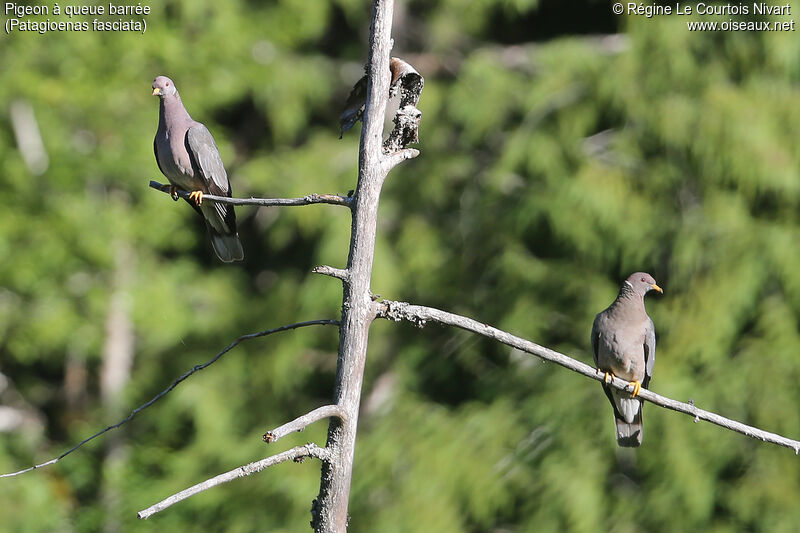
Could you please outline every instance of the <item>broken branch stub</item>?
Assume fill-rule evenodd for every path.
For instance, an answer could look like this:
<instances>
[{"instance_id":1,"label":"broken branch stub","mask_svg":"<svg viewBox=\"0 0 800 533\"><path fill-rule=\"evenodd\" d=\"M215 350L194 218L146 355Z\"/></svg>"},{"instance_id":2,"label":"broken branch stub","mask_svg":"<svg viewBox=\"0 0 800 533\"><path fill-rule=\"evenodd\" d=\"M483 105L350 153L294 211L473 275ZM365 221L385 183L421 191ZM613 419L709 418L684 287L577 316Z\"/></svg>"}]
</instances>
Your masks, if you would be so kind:
<instances>
[{"instance_id":1,"label":"broken branch stub","mask_svg":"<svg viewBox=\"0 0 800 533\"><path fill-rule=\"evenodd\" d=\"M401 98L400 105L401 108L409 105L416 107L418 103L424 84L424 79L413 66L401 59L393 57L390 62L390 70L392 74L392 81L390 87L390 98L396 96L399 89Z\"/></svg>"},{"instance_id":2,"label":"broken branch stub","mask_svg":"<svg viewBox=\"0 0 800 533\"><path fill-rule=\"evenodd\" d=\"M390 97L394 97L399 91L400 99L399 108L393 120L395 126L382 147L385 154L391 154L405 148L410 144L419 142L418 131L422 113L417 106L424 84L424 78L408 63L398 58L391 58L390 67L392 74L392 82L390 86Z\"/></svg>"},{"instance_id":3,"label":"broken branch stub","mask_svg":"<svg viewBox=\"0 0 800 533\"><path fill-rule=\"evenodd\" d=\"M383 145L383 153L390 154L405 148L410 144L418 142L418 129L422 113L417 106L424 84L424 79L413 66L401 59L393 57L390 61L390 71L391 79L389 93L390 98L399 95L400 101L398 110L393 120L395 126ZM345 104L345 108L340 117L341 134L352 128L355 123L362 118L366 101L366 93L367 77L363 76L354 86Z\"/></svg>"}]
</instances>

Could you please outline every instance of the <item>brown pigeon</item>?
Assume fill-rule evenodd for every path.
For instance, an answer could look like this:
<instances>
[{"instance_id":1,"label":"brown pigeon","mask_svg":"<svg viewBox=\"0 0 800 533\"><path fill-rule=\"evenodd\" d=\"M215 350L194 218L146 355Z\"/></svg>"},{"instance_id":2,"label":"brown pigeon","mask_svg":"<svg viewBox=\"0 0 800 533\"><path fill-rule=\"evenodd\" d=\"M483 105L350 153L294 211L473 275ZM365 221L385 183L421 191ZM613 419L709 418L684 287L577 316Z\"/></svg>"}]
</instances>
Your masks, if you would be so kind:
<instances>
[{"instance_id":1,"label":"brown pigeon","mask_svg":"<svg viewBox=\"0 0 800 533\"><path fill-rule=\"evenodd\" d=\"M638 272L629 276L623 283L616 299L609 307L596 316L591 333L591 340L595 364L599 370L606 374L603 386L604 391L612 405L614 412L618 445L624 447L637 447L641 444L643 436L642 415L643 401L637 396L641 387L648 387L653 372L656 346L654 324L646 312L644 302L645 294L651 290L663 291L649 274ZM608 385L612 375L630 381L634 388L632 393L621 391Z\"/></svg>"},{"instance_id":2,"label":"brown pigeon","mask_svg":"<svg viewBox=\"0 0 800 533\"><path fill-rule=\"evenodd\" d=\"M183 105L174 83L168 77L160 76L153 81L153 94L160 97L158 129L154 141L154 149L157 163L161 171L173 186L172 196L176 201L175 187L191 192L191 201L187 200L205 220L214 250L221 261L229 262L242 260L244 256L242 246L237 233L233 206L214 202L202 203L203 194L232 197L232 193L226 172L214 139L206 126L192 119Z\"/></svg>"}]
</instances>

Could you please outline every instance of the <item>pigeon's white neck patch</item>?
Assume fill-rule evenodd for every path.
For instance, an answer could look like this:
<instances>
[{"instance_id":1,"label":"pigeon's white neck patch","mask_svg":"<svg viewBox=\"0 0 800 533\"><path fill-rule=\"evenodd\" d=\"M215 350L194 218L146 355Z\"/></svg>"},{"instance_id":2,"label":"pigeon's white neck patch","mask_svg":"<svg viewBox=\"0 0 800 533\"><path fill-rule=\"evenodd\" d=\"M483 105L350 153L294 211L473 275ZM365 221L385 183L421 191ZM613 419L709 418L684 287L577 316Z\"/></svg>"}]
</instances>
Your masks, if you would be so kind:
<instances>
[{"instance_id":1,"label":"pigeon's white neck patch","mask_svg":"<svg viewBox=\"0 0 800 533\"><path fill-rule=\"evenodd\" d=\"M633 286L629 281L625 280L624 283L630 287L632 290L633 288Z\"/></svg>"}]
</instances>

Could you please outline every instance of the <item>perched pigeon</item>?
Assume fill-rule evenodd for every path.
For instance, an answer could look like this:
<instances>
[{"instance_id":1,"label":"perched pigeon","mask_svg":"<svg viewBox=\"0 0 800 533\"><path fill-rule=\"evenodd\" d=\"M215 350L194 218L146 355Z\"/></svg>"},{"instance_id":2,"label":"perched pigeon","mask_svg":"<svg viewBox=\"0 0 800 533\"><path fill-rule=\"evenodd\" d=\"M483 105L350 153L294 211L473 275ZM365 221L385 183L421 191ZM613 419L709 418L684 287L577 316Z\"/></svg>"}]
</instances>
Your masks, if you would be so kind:
<instances>
[{"instance_id":1,"label":"perched pigeon","mask_svg":"<svg viewBox=\"0 0 800 533\"><path fill-rule=\"evenodd\" d=\"M652 376L655 359L655 335L654 324L645 311L644 295L651 290L663 291L649 274L638 272L631 275L625 280L615 301L595 318L591 334L591 340L595 364L599 370L607 373L603 385L604 391L612 405L616 422L617 443L623 447L637 447L641 444L643 435L642 418L643 400L636 398L641 387L647 388ZM611 375L630 381L634 388L632 393L621 391L608 385Z\"/></svg>"},{"instance_id":2,"label":"perched pigeon","mask_svg":"<svg viewBox=\"0 0 800 533\"><path fill-rule=\"evenodd\" d=\"M191 118L183 105L174 83L168 77L160 76L153 81L153 94L160 97L158 129L154 141L154 151L159 168L173 186L191 192L192 205L205 220L214 250L221 261L228 262L242 260L244 255L241 243L238 237L233 206L214 202L202 203L203 194L232 197L232 193L226 172L217 147L211 134L205 126ZM173 190L173 199L178 199Z\"/></svg>"}]
</instances>

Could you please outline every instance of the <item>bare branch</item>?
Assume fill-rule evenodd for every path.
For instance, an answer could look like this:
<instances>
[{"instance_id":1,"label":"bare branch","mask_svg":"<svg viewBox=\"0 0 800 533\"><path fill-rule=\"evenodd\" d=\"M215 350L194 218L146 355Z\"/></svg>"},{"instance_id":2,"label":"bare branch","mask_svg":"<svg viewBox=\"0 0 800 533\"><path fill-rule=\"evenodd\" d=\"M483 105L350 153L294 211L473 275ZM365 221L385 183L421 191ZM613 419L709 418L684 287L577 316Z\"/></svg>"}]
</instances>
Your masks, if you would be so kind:
<instances>
[{"instance_id":1,"label":"bare branch","mask_svg":"<svg viewBox=\"0 0 800 533\"><path fill-rule=\"evenodd\" d=\"M264 207L275 206L302 206L314 204L327 204L351 207L353 201L352 197L330 194L318 194L314 193L298 198L232 198L207 194L202 195L203 201L214 201L212 202L234 205L252 205ZM168 194L170 193L170 185L151 180L149 184L150 187ZM190 192L185 191L180 189L176 189L176 194L182 198L189 199Z\"/></svg>"},{"instance_id":2,"label":"bare branch","mask_svg":"<svg viewBox=\"0 0 800 533\"><path fill-rule=\"evenodd\" d=\"M345 269L340 269L332 267L325 265L320 265L313 268L312 272L337 278L343 281L347 281L349 278L349 272Z\"/></svg>"},{"instance_id":3,"label":"bare branch","mask_svg":"<svg viewBox=\"0 0 800 533\"><path fill-rule=\"evenodd\" d=\"M219 352L211 359L205 363L195 366L178 378L174 380L172 384L147 402L136 408L124 419L119 422L104 429L85 439L57 457L43 463L15 472L0 475L0 478L16 476L57 462L90 441L109 431L117 428L131 420L140 412L153 404L171 391L179 384L193 374L209 366L240 343L246 340L269 335L275 333L313 325L339 325L339 321L328 319L319 319L287 325L250 334L240 336Z\"/></svg>"},{"instance_id":4,"label":"bare branch","mask_svg":"<svg viewBox=\"0 0 800 533\"><path fill-rule=\"evenodd\" d=\"M424 327L426 323L430 321L457 327L491 338L507 345L537 356L547 361L553 362L595 380L602 381L605 374L592 367L565 355L498 329L463 316L428 307L393 301L384 300L376 304L378 317L396 321L407 320L420 327ZM639 394L640 397L659 406L687 414L698 420L703 420L750 437L793 449L796 454L800 454L800 441L790 439L777 434L762 430L696 407L693 403L683 403L657 394L649 390L642 388ZM614 377L612 386L632 393L633 388L627 381Z\"/></svg>"},{"instance_id":5,"label":"bare branch","mask_svg":"<svg viewBox=\"0 0 800 533\"><path fill-rule=\"evenodd\" d=\"M41 131L37 122L32 105L26 100L19 99L11 102L9 112L9 116L19 150L23 160L30 172L37 176L43 174L49 166L49 157L42 140Z\"/></svg>"},{"instance_id":6,"label":"bare branch","mask_svg":"<svg viewBox=\"0 0 800 533\"><path fill-rule=\"evenodd\" d=\"M193 486L173 495L150 507L137 513L138 519L145 519L181 501L204 491L235 479L257 473L269 467L291 460L300 462L307 457L314 457L327 462L329 455L328 449L309 443L243 466L242 466Z\"/></svg>"},{"instance_id":7,"label":"bare branch","mask_svg":"<svg viewBox=\"0 0 800 533\"><path fill-rule=\"evenodd\" d=\"M293 432L298 432L302 431L311 424L325 418L336 417L341 420L345 419L346 414L340 406L336 405L327 405L318 408L297 418L292 421L265 433L262 438L267 443L272 443Z\"/></svg>"}]
</instances>

